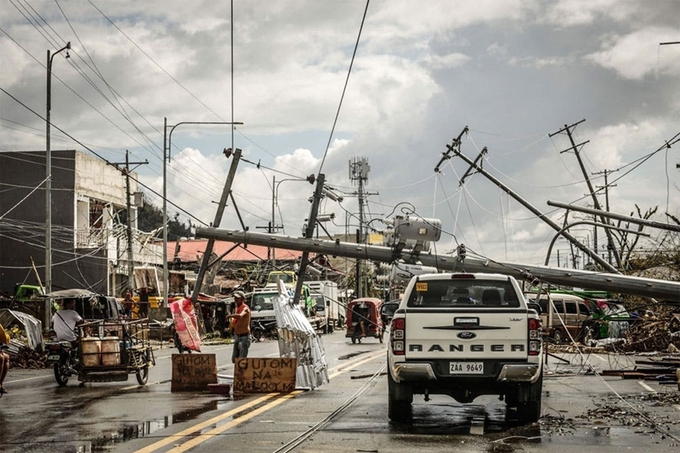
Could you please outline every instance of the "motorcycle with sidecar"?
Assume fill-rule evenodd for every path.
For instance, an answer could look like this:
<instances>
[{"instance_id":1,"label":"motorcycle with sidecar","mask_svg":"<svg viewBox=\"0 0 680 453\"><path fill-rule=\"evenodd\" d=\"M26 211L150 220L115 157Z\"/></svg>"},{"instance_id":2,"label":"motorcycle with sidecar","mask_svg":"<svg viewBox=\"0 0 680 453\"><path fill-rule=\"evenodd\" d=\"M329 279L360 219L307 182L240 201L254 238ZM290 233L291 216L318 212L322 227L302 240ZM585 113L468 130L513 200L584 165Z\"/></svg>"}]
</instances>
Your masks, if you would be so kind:
<instances>
[{"instance_id":1,"label":"motorcycle with sidecar","mask_svg":"<svg viewBox=\"0 0 680 453\"><path fill-rule=\"evenodd\" d=\"M345 338L351 338L352 343L361 343L362 338L369 337L377 338L382 344L384 332L382 319L380 313L381 299L369 297L354 299L347 304L346 315L346 322L347 328ZM364 328L362 330L362 323Z\"/></svg>"}]
</instances>

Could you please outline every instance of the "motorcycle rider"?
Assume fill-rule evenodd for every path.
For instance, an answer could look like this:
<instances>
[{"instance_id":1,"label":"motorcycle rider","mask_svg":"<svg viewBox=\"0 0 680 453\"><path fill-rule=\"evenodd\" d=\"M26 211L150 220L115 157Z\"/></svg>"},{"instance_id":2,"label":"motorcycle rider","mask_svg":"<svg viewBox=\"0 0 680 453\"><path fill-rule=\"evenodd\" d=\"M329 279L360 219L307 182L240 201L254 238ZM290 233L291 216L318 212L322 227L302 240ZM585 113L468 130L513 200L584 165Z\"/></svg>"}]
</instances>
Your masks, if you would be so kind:
<instances>
[{"instance_id":1,"label":"motorcycle rider","mask_svg":"<svg viewBox=\"0 0 680 453\"><path fill-rule=\"evenodd\" d=\"M56 334L57 341L68 341L72 343L76 342L77 338L76 331L76 327L84 322L83 318L75 311L76 300L72 298L68 299L63 299L62 308L55 313L52 318L53 328Z\"/></svg>"}]
</instances>

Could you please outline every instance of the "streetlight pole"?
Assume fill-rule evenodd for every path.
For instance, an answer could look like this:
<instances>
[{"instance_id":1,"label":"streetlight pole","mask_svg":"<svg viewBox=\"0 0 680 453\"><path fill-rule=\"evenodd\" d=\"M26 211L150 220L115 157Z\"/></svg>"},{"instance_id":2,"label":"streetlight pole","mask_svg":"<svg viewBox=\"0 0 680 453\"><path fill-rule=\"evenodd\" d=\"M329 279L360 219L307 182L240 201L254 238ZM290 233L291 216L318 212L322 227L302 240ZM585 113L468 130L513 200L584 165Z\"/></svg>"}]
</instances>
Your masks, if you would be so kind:
<instances>
[{"instance_id":1,"label":"streetlight pole","mask_svg":"<svg viewBox=\"0 0 680 453\"><path fill-rule=\"evenodd\" d=\"M278 206L278 189L281 183L288 181L306 181L313 185L316 177L312 174L305 178L285 178L277 182L275 180L275 176L273 177L272 192L272 230L277 229L275 218L275 206ZM276 248L272 248L272 268L276 268L275 267L276 260L275 255Z\"/></svg>"},{"instance_id":2,"label":"streetlight pole","mask_svg":"<svg viewBox=\"0 0 680 453\"><path fill-rule=\"evenodd\" d=\"M205 125L232 125L232 143L233 141L233 126L244 124L241 122L180 122L172 126L168 126L167 121L167 116L164 119L164 127L163 172L163 288L164 294L163 296L166 307L169 295L169 277L167 251L168 235L167 226L168 222L167 211L167 164L171 159L171 148L172 134L176 127L184 124ZM168 134L168 127L170 130Z\"/></svg>"},{"instance_id":3,"label":"streetlight pole","mask_svg":"<svg viewBox=\"0 0 680 453\"><path fill-rule=\"evenodd\" d=\"M50 293L52 289L52 244L51 229L52 225L51 198L52 177L51 168L50 120L51 102L51 75L53 58L62 51L71 49L71 44L69 40L66 45L51 55L50 50L47 50L47 74L46 97L46 182L45 231L45 289L46 293ZM45 317L49 320L49 312L46 311ZM67 51L66 58L70 57Z\"/></svg>"}]
</instances>

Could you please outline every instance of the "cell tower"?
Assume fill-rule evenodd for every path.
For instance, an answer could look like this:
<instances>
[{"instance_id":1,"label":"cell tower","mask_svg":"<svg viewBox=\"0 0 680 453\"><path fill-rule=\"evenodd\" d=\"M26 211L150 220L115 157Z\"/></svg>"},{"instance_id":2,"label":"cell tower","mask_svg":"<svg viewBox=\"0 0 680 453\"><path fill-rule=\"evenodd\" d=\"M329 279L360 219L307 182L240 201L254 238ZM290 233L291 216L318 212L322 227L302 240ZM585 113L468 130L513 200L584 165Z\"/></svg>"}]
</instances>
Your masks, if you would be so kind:
<instances>
[{"instance_id":1,"label":"cell tower","mask_svg":"<svg viewBox=\"0 0 680 453\"><path fill-rule=\"evenodd\" d=\"M357 243L365 243L365 238L363 232L364 219L363 218L365 194L364 193L364 184L368 184L368 174L370 170L370 166L366 157L359 158L355 157L349 161L349 177L352 183L358 183L358 189L359 225L357 232ZM362 264L361 260L356 260L356 297L362 297L362 289L361 268Z\"/></svg>"}]
</instances>

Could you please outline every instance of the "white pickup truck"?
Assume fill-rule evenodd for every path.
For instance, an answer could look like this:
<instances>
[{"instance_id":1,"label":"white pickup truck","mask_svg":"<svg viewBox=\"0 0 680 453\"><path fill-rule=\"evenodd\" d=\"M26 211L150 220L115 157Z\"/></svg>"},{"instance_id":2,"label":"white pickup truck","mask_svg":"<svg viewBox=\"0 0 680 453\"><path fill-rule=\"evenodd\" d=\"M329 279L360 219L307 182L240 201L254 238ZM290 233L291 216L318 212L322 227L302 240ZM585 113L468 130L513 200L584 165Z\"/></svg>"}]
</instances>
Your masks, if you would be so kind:
<instances>
[{"instance_id":1,"label":"white pickup truck","mask_svg":"<svg viewBox=\"0 0 680 453\"><path fill-rule=\"evenodd\" d=\"M446 394L461 403L469 403L481 395L498 395L506 400L508 419L516 418L522 424L538 421L541 411L542 377L542 361L541 322L535 306L529 307L516 280L512 277L498 274L421 274L410 281L391 323L388 351L388 417L394 423L408 423L412 418L413 394L424 394L426 402L432 394Z\"/></svg>"}]
</instances>

